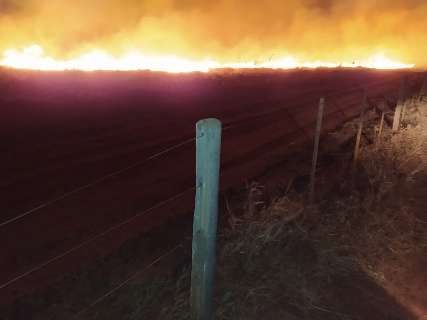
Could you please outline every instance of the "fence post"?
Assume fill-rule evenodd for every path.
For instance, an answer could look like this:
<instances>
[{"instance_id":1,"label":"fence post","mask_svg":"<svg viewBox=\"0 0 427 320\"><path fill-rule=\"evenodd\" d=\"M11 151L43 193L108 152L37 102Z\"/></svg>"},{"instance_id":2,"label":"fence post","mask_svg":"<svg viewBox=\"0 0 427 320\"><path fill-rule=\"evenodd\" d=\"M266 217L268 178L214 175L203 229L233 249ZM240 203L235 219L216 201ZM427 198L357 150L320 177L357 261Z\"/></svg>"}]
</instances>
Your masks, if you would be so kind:
<instances>
[{"instance_id":1,"label":"fence post","mask_svg":"<svg viewBox=\"0 0 427 320\"><path fill-rule=\"evenodd\" d=\"M353 162L353 170L356 168L359 156L360 149L360 145L363 128L364 122L364 115L366 106L367 98L367 93L365 88L364 90L360 116L359 120L358 129L354 151Z\"/></svg>"},{"instance_id":2,"label":"fence post","mask_svg":"<svg viewBox=\"0 0 427 320\"><path fill-rule=\"evenodd\" d=\"M398 101L397 105L396 105L393 122L392 130L393 132L397 132L399 130L400 122L400 117L402 109L402 107L400 101Z\"/></svg>"},{"instance_id":3,"label":"fence post","mask_svg":"<svg viewBox=\"0 0 427 320\"><path fill-rule=\"evenodd\" d=\"M405 117L407 106L409 102L407 101L406 100L403 104L402 110L401 114L400 123L403 123Z\"/></svg>"},{"instance_id":4,"label":"fence post","mask_svg":"<svg viewBox=\"0 0 427 320\"><path fill-rule=\"evenodd\" d=\"M397 132L399 130L402 112L403 105L404 93L405 80L403 79L402 78L399 91L399 95L397 104L395 110L392 129L393 132Z\"/></svg>"},{"instance_id":5,"label":"fence post","mask_svg":"<svg viewBox=\"0 0 427 320\"><path fill-rule=\"evenodd\" d=\"M321 129L322 125L323 116L325 100L324 98L321 98L319 102L317 121L314 142L314 148L312 161L312 165L310 181L309 198L309 202L311 205L314 201L315 197L315 181L317 162L319 145Z\"/></svg>"},{"instance_id":6,"label":"fence post","mask_svg":"<svg viewBox=\"0 0 427 320\"><path fill-rule=\"evenodd\" d=\"M213 304L213 291L216 255L216 238L218 214L219 177L220 163L221 135L221 124L219 120L215 119L205 119L197 122L196 127L196 195L193 228L192 261L191 284L191 312L193 320L212 320L214 311Z\"/></svg>"},{"instance_id":7,"label":"fence post","mask_svg":"<svg viewBox=\"0 0 427 320\"><path fill-rule=\"evenodd\" d=\"M419 102L422 102L425 95L427 95L427 76L425 76L423 82L422 86L420 90L418 98Z\"/></svg>"},{"instance_id":8,"label":"fence post","mask_svg":"<svg viewBox=\"0 0 427 320\"><path fill-rule=\"evenodd\" d=\"M381 116L379 128L377 137L376 142L376 146L377 148L380 143L382 133L384 124L385 113L384 109L381 114Z\"/></svg>"}]
</instances>

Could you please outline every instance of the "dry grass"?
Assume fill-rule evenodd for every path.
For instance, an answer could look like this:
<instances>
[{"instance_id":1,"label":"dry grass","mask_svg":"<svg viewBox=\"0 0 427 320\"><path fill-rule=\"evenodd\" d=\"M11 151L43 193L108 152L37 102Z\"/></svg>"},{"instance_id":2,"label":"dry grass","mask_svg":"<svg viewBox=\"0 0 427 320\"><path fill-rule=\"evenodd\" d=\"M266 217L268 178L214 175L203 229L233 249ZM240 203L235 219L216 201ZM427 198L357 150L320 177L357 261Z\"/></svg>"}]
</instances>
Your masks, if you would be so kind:
<instances>
[{"instance_id":1,"label":"dry grass","mask_svg":"<svg viewBox=\"0 0 427 320\"><path fill-rule=\"evenodd\" d=\"M286 319L316 318L317 313L345 319L353 317L338 309L340 297L329 297L330 286L335 280L358 274L364 274L378 283L386 281L380 266L400 259L410 253L416 253L427 246L427 238L423 226L408 206L402 191L420 170L427 149L423 138L427 127L425 113L420 114L413 108L408 110L405 129L393 136L388 132L383 133L385 138L379 146L364 146L356 184L349 187L344 176L342 190L337 197L332 196L314 208L306 208L303 196L289 193L278 199L274 199L267 205L262 200L262 187L254 184L249 188L245 214L237 216L230 212L231 229L222 234L218 260L217 305L216 319ZM169 319L188 319L188 286L179 290L175 305L167 308L162 318ZM395 268L398 273L401 264L395 264Z\"/></svg>"},{"instance_id":2,"label":"dry grass","mask_svg":"<svg viewBox=\"0 0 427 320\"><path fill-rule=\"evenodd\" d=\"M427 109L425 105L417 105L408 109L403 129L397 134L386 133L387 139L383 140L378 148L372 147L365 148L362 161L362 168L367 178L368 186L361 196L363 198L361 210L365 216L363 227L359 231L358 251L364 255L358 258L365 269L380 281L384 281L384 275L379 272L378 266L384 264L388 261L398 260L410 254L420 252L427 247L427 236L424 225L417 215L417 211L409 201L413 195L415 180L425 181L426 177L427 151ZM363 254L363 248L370 248L369 254ZM397 268L398 272L399 264L395 264Z\"/></svg>"}]
</instances>

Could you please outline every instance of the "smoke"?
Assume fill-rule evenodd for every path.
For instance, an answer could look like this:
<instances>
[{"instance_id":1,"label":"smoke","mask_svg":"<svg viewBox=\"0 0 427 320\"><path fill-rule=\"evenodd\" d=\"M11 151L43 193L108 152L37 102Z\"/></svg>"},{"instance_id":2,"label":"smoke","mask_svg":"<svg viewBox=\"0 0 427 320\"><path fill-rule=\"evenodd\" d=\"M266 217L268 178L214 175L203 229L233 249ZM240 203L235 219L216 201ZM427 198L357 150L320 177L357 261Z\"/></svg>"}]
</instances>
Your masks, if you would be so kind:
<instances>
[{"instance_id":1,"label":"smoke","mask_svg":"<svg viewBox=\"0 0 427 320\"><path fill-rule=\"evenodd\" d=\"M220 0L214 1L176 0L0 0L0 51L10 48L18 49L35 43L40 44L50 55L61 58L67 58L94 48L101 48L118 55L132 49L138 49L147 53L176 55L194 59L212 58L221 62L265 60L292 55L302 60L347 61L362 59L378 52L384 52L387 56L420 66L427 66L427 1L423 0L263 0Z\"/></svg>"}]
</instances>

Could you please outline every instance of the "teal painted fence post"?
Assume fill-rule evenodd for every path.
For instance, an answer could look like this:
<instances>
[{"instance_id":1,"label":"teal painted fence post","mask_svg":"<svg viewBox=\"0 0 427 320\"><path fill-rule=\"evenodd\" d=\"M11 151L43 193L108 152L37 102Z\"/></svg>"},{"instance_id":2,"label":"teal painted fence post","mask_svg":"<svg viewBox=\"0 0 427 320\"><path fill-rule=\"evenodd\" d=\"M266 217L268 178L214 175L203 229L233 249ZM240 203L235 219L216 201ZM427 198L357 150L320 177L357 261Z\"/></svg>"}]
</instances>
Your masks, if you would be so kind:
<instances>
[{"instance_id":1,"label":"teal painted fence post","mask_svg":"<svg viewBox=\"0 0 427 320\"><path fill-rule=\"evenodd\" d=\"M216 240L218 213L219 179L220 167L221 131L221 124L219 120L215 119L204 119L196 123L196 193L193 229L192 260L191 285L191 312L193 320L209 320L213 319L214 310L213 303L213 293L215 269L216 251Z\"/></svg>"}]
</instances>

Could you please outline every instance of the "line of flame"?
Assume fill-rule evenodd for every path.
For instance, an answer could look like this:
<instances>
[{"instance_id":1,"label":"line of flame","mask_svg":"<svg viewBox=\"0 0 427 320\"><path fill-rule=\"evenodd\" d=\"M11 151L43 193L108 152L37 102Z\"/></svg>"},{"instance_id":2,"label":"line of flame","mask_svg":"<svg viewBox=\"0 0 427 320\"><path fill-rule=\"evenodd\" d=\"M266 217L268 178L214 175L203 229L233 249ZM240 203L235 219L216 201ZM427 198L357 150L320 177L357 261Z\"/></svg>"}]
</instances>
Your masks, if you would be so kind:
<instances>
[{"instance_id":1,"label":"line of flame","mask_svg":"<svg viewBox=\"0 0 427 320\"><path fill-rule=\"evenodd\" d=\"M102 50L94 50L84 54L76 58L67 60L58 60L46 55L42 47L38 45L33 45L21 50L11 49L4 51L3 57L0 61L0 65L12 68L23 69L52 71L73 70L93 71L98 70L110 71L117 70L129 71L136 70L141 70L162 71L175 73L200 71L198 72L207 72L214 69L225 68L231 68L235 69L246 68L260 68L283 69L306 68L332 68L341 67L352 68L359 67L381 69L396 69L413 68L415 64L406 64L394 61L386 57L381 52L375 55L365 61L349 63L338 63L318 61L310 62L300 62L292 57L287 57L280 59L267 61L259 63L251 62L225 63L222 64L210 59L195 61L182 58L173 55L155 56L145 55L138 51L134 50L120 57L116 57Z\"/></svg>"}]
</instances>

